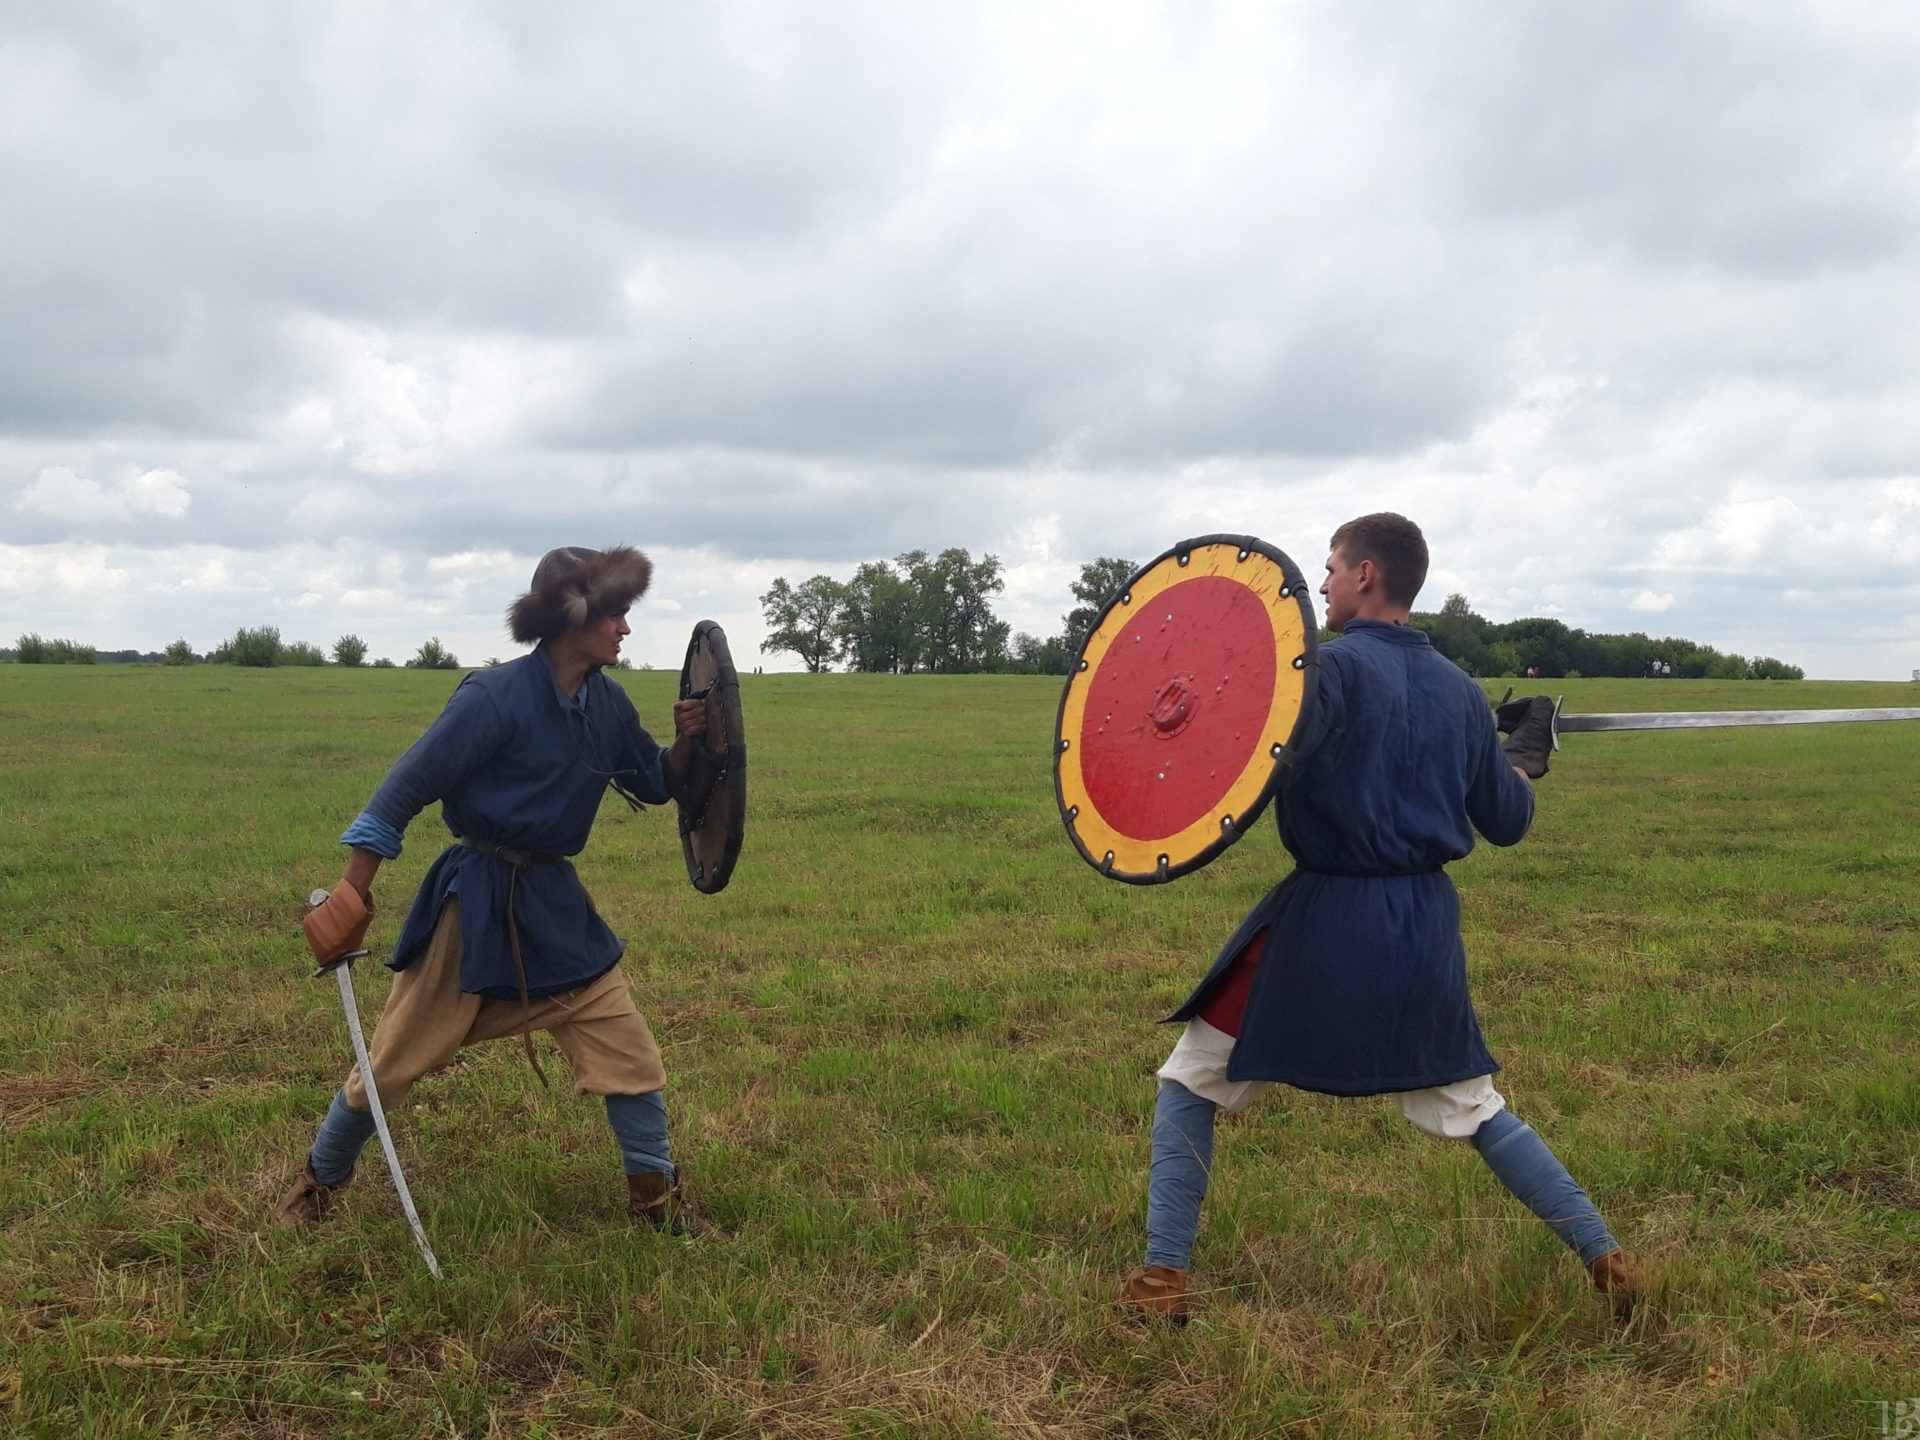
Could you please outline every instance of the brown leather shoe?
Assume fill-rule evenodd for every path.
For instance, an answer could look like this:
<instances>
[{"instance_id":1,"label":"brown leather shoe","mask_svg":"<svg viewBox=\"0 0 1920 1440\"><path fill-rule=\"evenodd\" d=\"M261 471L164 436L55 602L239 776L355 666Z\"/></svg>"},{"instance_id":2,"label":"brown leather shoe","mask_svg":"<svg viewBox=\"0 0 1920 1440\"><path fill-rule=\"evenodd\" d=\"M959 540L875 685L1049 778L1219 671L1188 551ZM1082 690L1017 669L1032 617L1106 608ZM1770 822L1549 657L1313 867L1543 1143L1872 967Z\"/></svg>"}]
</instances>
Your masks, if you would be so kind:
<instances>
[{"instance_id":1,"label":"brown leather shoe","mask_svg":"<svg viewBox=\"0 0 1920 1440\"><path fill-rule=\"evenodd\" d=\"M643 1220L666 1233L698 1235L712 1233L715 1229L685 1193L680 1168L676 1165L672 1176L652 1171L628 1174L630 1216Z\"/></svg>"},{"instance_id":2,"label":"brown leather shoe","mask_svg":"<svg viewBox=\"0 0 1920 1440\"><path fill-rule=\"evenodd\" d=\"M1624 1317L1631 1312L1645 1284L1644 1278L1629 1256L1620 1248L1597 1257L1586 1267L1596 1289L1609 1297L1616 1314Z\"/></svg>"},{"instance_id":3,"label":"brown leather shoe","mask_svg":"<svg viewBox=\"0 0 1920 1440\"><path fill-rule=\"evenodd\" d=\"M308 1162L293 1185L276 1205L272 1218L276 1225L290 1228L313 1223L322 1219L331 1206L334 1194L351 1182L351 1174L334 1186L323 1185L314 1175Z\"/></svg>"},{"instance_id":4,"label":"brown leather shoe","mask_svg":"<svg viewBox=\"0 0 1920 1440\"><path fill-rule=\"evenodd\" d=\"M1124 1279L1119 1296L1119 1304L1125 1310L1162 1319L1177 1325L1185 1325L1192 1309L1187 1290L1187 1274L1185 1270L1162 1266L1146 1266L1134 1269Z\"/></svg>"}]
</instances>

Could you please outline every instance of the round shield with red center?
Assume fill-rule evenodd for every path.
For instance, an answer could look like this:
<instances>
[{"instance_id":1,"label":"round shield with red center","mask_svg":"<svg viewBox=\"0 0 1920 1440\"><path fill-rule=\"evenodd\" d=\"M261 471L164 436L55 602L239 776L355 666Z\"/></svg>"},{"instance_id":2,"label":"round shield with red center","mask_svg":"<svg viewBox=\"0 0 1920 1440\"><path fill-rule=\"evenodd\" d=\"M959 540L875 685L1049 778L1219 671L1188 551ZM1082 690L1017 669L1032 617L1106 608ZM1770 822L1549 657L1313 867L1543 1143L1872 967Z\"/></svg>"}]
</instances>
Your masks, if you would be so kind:
<instances>
[{"instance_id":1,"label":"round shield with red center","mask_svg":"<svg viewBox=\"0 0 1920 1440\"><path fill-rule=\"evenodd\" d=\"M1056 796L1069 833L1084 859L1111 878L1137 884L1163 883L1205 865L1242 835L1268 803L1311 711L1318 635L1308 587L1298 567L1283 552L1252 537L1215 535L1182 542L1137 573L1102 612L1082 648L1063 695L1055 740Z\"/></svg>"}]
</instances>

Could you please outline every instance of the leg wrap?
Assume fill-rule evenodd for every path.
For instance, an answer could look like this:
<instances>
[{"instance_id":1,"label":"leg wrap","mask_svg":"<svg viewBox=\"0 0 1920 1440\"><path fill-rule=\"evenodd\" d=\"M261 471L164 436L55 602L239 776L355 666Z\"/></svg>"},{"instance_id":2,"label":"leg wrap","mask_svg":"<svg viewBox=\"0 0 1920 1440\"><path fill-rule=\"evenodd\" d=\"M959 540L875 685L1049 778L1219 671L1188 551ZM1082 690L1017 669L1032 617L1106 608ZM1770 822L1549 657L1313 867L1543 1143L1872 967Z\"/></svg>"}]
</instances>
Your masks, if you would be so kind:
<instances>
[{"instance_id":1,"label":"leg wrap","mask_svg":"<svg viewBox=\"0 0 1920 1440\"><path fill-rule=\"evenodd\" d=\"M1211 1171L1216 1105L1175 1081L1163 1081L1158 1092L1152 1135L1152 1163L1148 1203L1146 1265L1187 1270Z\"/></svg>"},{"instance_id":2,"label":"leg wrap","mask_svg":"<svg viewBox=\"0 0 1920 1440\"><path fill-rule=\"evenodd\" d=\"M662 1092L655 1090L643 1094L609 1095L605 1097L606 1113L620 1146L624 1171L630 1175L654 1172L671 1176L675 1169L669 1153L667 1115Z\"/></svg>"},{"instance_id":3,"label":"leg wrap","mask_svg":"<svg viewBox=\"0 0 1920 1440\"><path fill-rule=\"evenodd\" d=\"M1531 1127L1504 1109L1483 1124L1470 1141L1499 1180L1587 1264L1618 1247L1590 1198Z\"/></svg>"}]
</instances>

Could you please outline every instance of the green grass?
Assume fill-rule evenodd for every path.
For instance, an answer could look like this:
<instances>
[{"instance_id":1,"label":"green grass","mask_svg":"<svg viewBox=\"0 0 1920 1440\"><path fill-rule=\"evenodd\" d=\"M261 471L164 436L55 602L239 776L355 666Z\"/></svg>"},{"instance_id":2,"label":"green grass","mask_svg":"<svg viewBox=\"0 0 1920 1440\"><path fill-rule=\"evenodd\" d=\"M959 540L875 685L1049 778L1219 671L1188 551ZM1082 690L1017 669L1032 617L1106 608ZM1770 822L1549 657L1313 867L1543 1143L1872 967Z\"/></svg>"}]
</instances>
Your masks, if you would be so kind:
<instances>
[{"instance_id":1,"label":"green grass","mask_svg":"<svg viewBox=\"0 0 1920 1440\"><path fill-rule=\"evenodd\" d=\"M374 1151L328 1224L290 1237L265 1224L349 1058L333 986L309 981L296 926L306 891L338 876L336 835L449 692L455 676L397 672L0 668L0 1426L22 1435L1588 1436L1854 1436L1880 1433L1879 1401L1920 1394L1920 891L1920 725L1568 736L1528 842L1457 865L1479 1011L1514 1108L1544 1134L1660 1278L1651 1300L1624 1326L1602 1313L1571 1256L1500 1191L1468 1148L1423 1139L1385 1103L1281 1092L1224 1126L1195 1278L1212 1291L1205 1320L1178 1334L1124 1324L1109 1297L1140 1248L1152 1073L1175 1037L1156 1026L1286 862L1269 825L1198 876L1145 891L1104 882L1075 857L1053 811L1046 761L1057 683L1019 678L747 677L753 761L748 848L729 891L706 898L687 885L670 816L609 804L582 866L666 1053L677 1149L730 1239L674 1240L629 1227L613 1144L596 1103L536 1084L513 1044L478 1049L415 1092L399 1145L448 1279L425 1276ZM1566 682L1570 709L1915 703L1912 685ZM429 813L379 885L385 941L444 832ZM645 716L663 724L670 675L626 676ZM359 978L370 1021L388 986L378 965Z\"/></svg>"}]
</instances>

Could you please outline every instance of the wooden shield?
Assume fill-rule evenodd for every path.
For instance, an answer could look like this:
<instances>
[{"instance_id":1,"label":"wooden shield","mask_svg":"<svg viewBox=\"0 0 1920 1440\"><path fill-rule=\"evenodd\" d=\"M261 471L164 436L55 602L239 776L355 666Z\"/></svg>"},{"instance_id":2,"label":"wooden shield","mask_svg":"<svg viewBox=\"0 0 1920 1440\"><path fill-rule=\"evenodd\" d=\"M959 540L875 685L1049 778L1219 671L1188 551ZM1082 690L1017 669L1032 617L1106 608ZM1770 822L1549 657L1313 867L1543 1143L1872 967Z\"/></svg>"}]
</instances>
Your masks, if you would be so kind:
<instances>
[{"instance_id":1,"label":"wooden shield","mask_svg":"<svg viewBox=\"0 0 1920 1440\"><path fill-rule=\"evenodd\" d=\"M688 792L679 800L680 832L689 876L696 890L716 894L727 885L742 847L746 804L746 749L738 679L723 629L711 620L695 625L681 673L679 697L704 699L707 713L707 732L695 745L695 762L688 776Z\"/></svg>"},{"instance_id":2,"label":"wooden shield","mask_svg":"<svg viewBox=\"0 0 1920 1440\"><path fill-rule=\"evenodd\" d=\"M1054 761L1056 799L1078 852L1104 875L1132 884L1163 883L1206 865L1244 833L1268 803L1312 710L1318 633L1308 587L1298 567L1283 552L1252 537L1213 534L1177 544L1136 574L1100 614L1069 676L1058 715Z\"/></svg>"}]
</instances>

